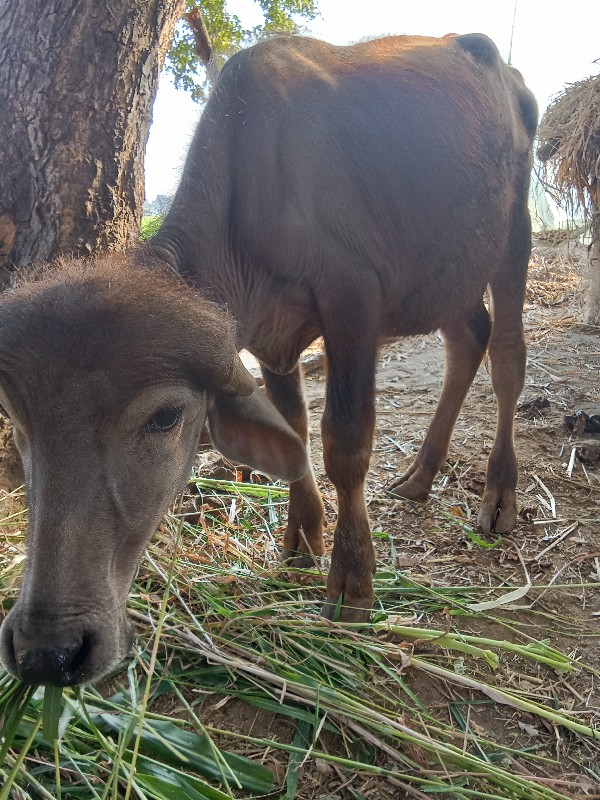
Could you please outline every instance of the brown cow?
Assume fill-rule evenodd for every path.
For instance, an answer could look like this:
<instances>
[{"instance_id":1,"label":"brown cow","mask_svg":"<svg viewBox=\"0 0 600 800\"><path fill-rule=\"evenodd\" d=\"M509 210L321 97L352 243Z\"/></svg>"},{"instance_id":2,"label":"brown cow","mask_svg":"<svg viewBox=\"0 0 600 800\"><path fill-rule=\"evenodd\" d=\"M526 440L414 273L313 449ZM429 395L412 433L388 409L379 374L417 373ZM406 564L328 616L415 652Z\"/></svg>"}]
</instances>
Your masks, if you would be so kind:
<instances>
[{"instance_id":1,"label":"brown cow","mask_svg":"<svg viewBox=\"0 0 600 800\"><path fill-rule=\"evenodd\" d=\"M519 73L505 65L488 37L473 34L440 38L393 37L341 48L305 38L271 39L230 59L200 121L171 210L149 248L132 253L123 272L104 266L70 267L0 298L0 379L3 401L13 417L26 470L31 517L28 564L21 596L1 629L2 663L26 680L67 684L93 679L114 665L128 649L125 598L138 560L172 494L184 483L207 406L213 439L225 453L292 478L284 558L298 566L323 553L323 505L311 470L304 471L307 416L297 361L303 349L323 334L328 360L327 397L322 427L325 468L337 491L339 509L324 613L330 616L341 595L343 620L365 619L372 604L375 560L363 490L373 438L375 366L381 340L442 329L448 357L441 399L420 452L394 489L402 497L424 499L446 455L453 426L488 343L499 420L478 521L483 530L509 531L515 524L517 467L513 443L513 418L524 375L525 353L521 318L530 241L527 195L537 108ZM234 350L246 346L261 361L268 395L297 435L255 394L243 399L251 387ZM166 263L211 302L227 308L236 323L234 344L227 318L196 297L192 290L154 276L153 264ZM493 325L481 298L488 286L493 301Z\"/></svg>"}]
</instances>

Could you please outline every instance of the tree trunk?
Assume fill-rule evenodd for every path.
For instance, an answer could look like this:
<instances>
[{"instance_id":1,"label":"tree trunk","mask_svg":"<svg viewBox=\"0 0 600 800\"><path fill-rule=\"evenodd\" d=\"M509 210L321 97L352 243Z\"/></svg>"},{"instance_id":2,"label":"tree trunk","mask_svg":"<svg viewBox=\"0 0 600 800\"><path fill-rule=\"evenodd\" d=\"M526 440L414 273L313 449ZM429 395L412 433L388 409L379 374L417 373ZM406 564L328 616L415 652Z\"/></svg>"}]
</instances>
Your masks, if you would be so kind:
<instances>
[{"instance_id":1,"label":"tree trunk","mask_svg":"<svg viewBox=\"0 0 600 800\"><path fill-rule=\"evenodd\" d=\"M588 248L587 271L587 275L585 280L584 301L584 323L592 325L600 325L600 209L593 205L592 211L591 224L590 228L591 232L591 243Z\"/></svg>"},{"instance_id":2,"label":"tree trunk","mask_svg":"<svg viewBox=\"0 0 600 800\"><path fill-rule=\"evenodd\" d=\"M143 203L143 175L144 153L158 77L176 22L182 11L182 0L21 0L0 3L0 265L9 270L66 253L80 256L99 249L121 247L138 235Z\"/></svg>"}]
</instances>

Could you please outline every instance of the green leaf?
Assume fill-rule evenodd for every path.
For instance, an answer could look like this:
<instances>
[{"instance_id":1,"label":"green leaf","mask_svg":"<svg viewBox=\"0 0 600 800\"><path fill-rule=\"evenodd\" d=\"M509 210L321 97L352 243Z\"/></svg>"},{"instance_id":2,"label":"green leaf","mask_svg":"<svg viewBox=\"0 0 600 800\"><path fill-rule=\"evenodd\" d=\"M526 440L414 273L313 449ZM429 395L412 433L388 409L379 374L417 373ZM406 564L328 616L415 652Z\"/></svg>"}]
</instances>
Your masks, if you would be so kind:
<instances>
[{"instance_id":1,"label":"green leaf","mask_svg":"<svg viewBox=\"0 0 600 800\"><path fill-rule=\"evenodd\" d=\"M44 688L43 710L42 713L43 721L42 726L43 734L47 739L52 740L58 739L58 730L62 701L63 691L62 687L58 687L47 685Z\"/></svg>"},{"instance_id":2,"label":"green leaf","mask_svg":"<svg viewBox=\"0 0 600 800\"><path fill-rule=\"evenodd\" d=\"M197 778L169 768L165 768L149 759L140 756L138 760L138 770L136 774L136 782L142 787L152 792L151 797L155 800L230 800L230 796L217 788L210 786Z\"/></svg>"},{"instance_id":3,"label":"green leaf","mask_svg":"<svg viewBox=\"0 0 600 800\"><path fill-rule=\"evenodd\" d=\"M214 747L206 736L185 730L168 721L160 720L147 720L142 731L140 752L165 764L180 766L218 780L222 778L223 766L215 759ZM230 753L221 753L221 758L243 789L260 794L269 792L272 788L274 781L273 773L266 767L245 757ZM101 720L104 725L118 731L128 727L128 718L102 713Z\"/></svg>"},{"instance_id":4,"label":"green leaf","mask_svg":"<svg viewBox=\"0 0 600 800\"><path fill-rule=\"evenodd\" d=\"M467 525L463 525L463 529L466 534L474 543L483 548L487 549L491 549L497 547L502 543L503 539L500 535L494 541L490 542L486 541L479 536L472 528Z\"/></svg>"},{"instance_id":5,"label":"green leaf","mask_svg":"<svg viewBox=\"0 0 600 800\"><path fill-rule=\"evenodd\" d=\"M305 754L298 752L291 752L289 759L285 782L286 788L286 793L282 796L281 800L294 800L296 796L298 786L302 771L301 767L305 757ZM293 741L295 747L308 749L311 743L311 732L313 727L310 723L301 720L298 724Z\"/></svg>"},{"instance_id":6,"label":"green leaf","mask_svg":"<svg viewBox=\"0 0 600 800\"><path fill-rule=\"evenodd\" d=\"M285 703L273 700L267 696L242 692L236 692L232 691L231 694L241 698L251 706L265 710L271 713L291 718L300 722L312 723L315 715L310 711L304 709L296 705Z\"/></svg>"},{"instance_id":7,"label":"green leaf","mask_svg":"<svg viewBox=\"0 0 600 800\"><path fill-rule=\"evenodd\" d=\"M30 734L31 722L23 720L33 696L37 690L37 686L28 686L15 681L5 694L6 700L1 709L2 716L0 734L3 740L0 750L0 765L3 765L7 754L19 732L25 739Z\"/></svg>"}]
</instances>

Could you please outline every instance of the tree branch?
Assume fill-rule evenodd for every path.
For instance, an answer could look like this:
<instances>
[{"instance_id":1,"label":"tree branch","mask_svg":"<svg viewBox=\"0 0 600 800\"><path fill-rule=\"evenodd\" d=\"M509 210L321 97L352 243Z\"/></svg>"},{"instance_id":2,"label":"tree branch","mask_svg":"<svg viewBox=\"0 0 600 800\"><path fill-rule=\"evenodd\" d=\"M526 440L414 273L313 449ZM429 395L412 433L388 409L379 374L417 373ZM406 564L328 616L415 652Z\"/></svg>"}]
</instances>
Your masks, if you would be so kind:
<instances>
[{"instance_id":1,"label":"tree branch","mask_svg":"<svg viewBox=\"0 0 600 800\"><path fill-rule=\"evenodd\" d=\"M192 11L188 12L183 15L194 35L196 53L205 67L207 71L208 78L211 85L213 85L218 75L219 70L216 61L214 52L208 31L201 10L196 6Z\"/></svg>"}]
</instances>

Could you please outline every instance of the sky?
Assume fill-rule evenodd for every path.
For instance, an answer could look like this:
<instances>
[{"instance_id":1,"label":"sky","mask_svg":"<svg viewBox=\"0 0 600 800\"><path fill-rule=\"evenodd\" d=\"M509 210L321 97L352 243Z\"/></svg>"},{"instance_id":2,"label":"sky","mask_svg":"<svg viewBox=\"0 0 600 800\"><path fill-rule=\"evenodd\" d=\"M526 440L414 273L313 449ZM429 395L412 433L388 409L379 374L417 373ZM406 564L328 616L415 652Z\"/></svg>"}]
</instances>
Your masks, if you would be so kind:
<instances>
[{"instance_id":1,"label":"sky","mask_svg":"<svg viewBox=\"0 0 600 800\"><path fill-rule=\"evenodd\" d=\"M542 113L552 97L568 84L600 72L600 65L593 62L600 57L600 0L579 0L575 3L562 0L517 0L515 13L515 0L319 0L320 18L309 23L307 33L336 44L344 44L370 37L389 34L412 34L439 36L449 33L484 32L494 40L504 58L508 58L514 17L514 33L512 47L512 64L522 72L527 84L535 94ZM170 194L177 185L194 128L201 113L201 106L193 102L185 92L176 90L164 74L160 80L146 155L146 197L151 200L158 194ZM240 17L245 28L260 23L260 12L254 0L229 0L228 7Z\"/></svg>"}]
</instances>

